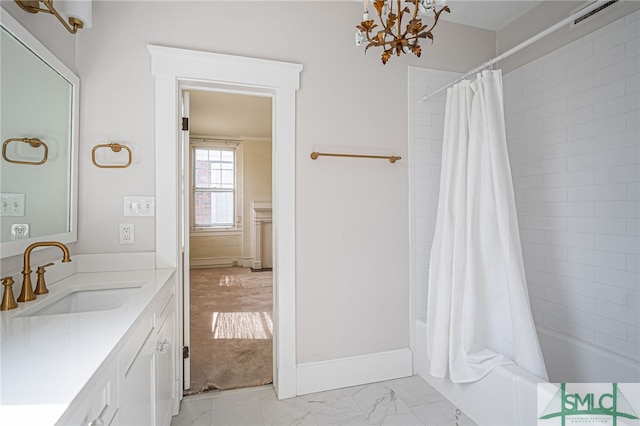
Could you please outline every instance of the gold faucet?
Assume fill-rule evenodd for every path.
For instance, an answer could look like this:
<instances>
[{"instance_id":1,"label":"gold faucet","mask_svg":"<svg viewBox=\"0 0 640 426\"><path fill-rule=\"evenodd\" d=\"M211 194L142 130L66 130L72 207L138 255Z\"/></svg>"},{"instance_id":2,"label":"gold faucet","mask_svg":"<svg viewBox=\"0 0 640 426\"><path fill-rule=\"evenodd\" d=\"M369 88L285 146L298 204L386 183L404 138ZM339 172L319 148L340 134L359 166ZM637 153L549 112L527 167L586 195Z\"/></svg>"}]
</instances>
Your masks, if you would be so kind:
<instances>
[{"instance_id":1,"label":"gold faucet","mask_svg":"<svg viewBox=\"0 0 640 426\"><path fill-rule=\"evenodd\" d=\"M68 248L63 243L57 242L36 242L27 247L24 253L24 264L22 273L23 275L23 283L21 292L17 300L19 302L23 302L35 300L37 296L34 292L32 287L31 278L30 255L32 250L37 247L54 246L60 248L63 252L63 257L62 262L70 262L71 260Z\"/></svg>"}]
</instances>

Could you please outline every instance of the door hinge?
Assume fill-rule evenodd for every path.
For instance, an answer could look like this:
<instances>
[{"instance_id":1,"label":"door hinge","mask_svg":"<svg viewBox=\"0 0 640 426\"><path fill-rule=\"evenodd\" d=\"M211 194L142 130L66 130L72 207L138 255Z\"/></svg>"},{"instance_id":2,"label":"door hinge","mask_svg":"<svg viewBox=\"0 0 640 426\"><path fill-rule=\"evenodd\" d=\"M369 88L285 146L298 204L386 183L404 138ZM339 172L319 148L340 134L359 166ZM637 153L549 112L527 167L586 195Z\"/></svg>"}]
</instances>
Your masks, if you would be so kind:
<instances>
[{"instance_id":1,"label":"door hinge","mask_svg":"<svg viewBox=\"0 0 640 426\"><path fill-rule=\"evenodd\" d=\"M183 349L183 359L189 358L190 354L189 353L189 348L188 346L184 346Z\"/></svg>"},{"instance_id":2,"label":"door hinge","mask_svg":"<svg viewBox=\"0 0 640 426\"><path fill-rule=\"evenodd\" d=\"M182 120L182 130L184 131L188 131L189 129L189 118L187 117L183 117Z\"/></svg>"}]
</instances>

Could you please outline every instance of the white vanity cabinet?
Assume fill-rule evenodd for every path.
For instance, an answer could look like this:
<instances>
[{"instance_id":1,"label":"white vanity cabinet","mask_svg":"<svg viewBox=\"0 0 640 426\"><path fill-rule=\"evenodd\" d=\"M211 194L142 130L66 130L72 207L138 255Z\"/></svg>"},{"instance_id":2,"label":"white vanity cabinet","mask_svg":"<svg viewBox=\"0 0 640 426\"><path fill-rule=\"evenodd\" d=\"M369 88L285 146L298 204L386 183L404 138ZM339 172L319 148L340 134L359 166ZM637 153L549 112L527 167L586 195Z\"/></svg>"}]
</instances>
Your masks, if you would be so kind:
<instances>
[{"instance_id":1,"label":"white vanity cabinet","mask_svg":"<svg viewBox=\"0 0 640 426\"><path fill-rule=\"evenodd\" d=\"M159 294L154 304L139 319L132 334L119 354L120 400L118 416L120 425L166 425L170 423L175 393L175 348L174 343L175 301L171 286L166 286Z\"/></svg>"},{"instance_id":2,"label":"white vanity cabinet","mask_svg":"<svg viewBox=\"0 0 640 426\"><path fill-rule=\"evenodd\" d=\"M176 329L176 312L173 279L169 279L161 288L148 306L144 308L112 352L58 421L56 425L108 426L131 426L170 425L177 394L176 353L175 333Z\"/></svg>"},{"instance_id":3,"label":"white vanity cabinet","mask_svg":"<svg viewBox=\"0 0 640 426\"><path fill-rule=\"evenodd\" d=\"M177 387L175 338L174 333L176 328L175 299L172 294L170 299L165 303L156 319L157 328L156 343L155 396L155 424L160 425L169 425L173 412L173 404L177 397L176 393Z\"/></svg>"},{"instance_id":4,"label":"white vanity cabinet","mask_svg":"<svg viewBox=\"0 0 640 426\"><path fill-rule=\"evenodd\" d=\"M106 362L95 377L84 389L57 423L59 425L105 426L118 424L116 417L118 402L118 387L117 360L115 358Z\"/></svg>"},{"instance_id":5,"label":"white vanity cabinet","mask_svg":"<svg viewBox=\"0 0 640 426\"><path fill-rule=\"evenodd\" d=\"M133 333L119 353L119 380L120 390L119 421L121 425L153 425L154 392L153 387L154 369L154 337L153 312L146 312L136 325Z\"/></svg>"}]
</instances>

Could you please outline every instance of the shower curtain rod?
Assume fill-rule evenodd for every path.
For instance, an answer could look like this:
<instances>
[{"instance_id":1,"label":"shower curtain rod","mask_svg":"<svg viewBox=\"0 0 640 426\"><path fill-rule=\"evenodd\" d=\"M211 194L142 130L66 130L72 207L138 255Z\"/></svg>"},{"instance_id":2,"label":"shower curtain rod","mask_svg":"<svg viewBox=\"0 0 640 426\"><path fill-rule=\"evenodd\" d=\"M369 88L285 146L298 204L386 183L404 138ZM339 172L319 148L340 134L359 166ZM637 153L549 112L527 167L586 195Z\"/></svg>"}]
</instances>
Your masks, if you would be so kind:
<instances>
[{"instance_id":1,"label":"shower curtain rod","mask_svg":"<svg viewBox=\"0 0 640 426\"><path fill-rule=\"evenodd\" d=\"M588 6L580 10L552 26L494 58L472 69L446 85L420 98L423 102L435 95L464 80L478 72L483 70L521 50L533 43L554 32L564 26L570 23L576 19L597 9L610 0L597 0Z\"/></svg>"}]
</instances>

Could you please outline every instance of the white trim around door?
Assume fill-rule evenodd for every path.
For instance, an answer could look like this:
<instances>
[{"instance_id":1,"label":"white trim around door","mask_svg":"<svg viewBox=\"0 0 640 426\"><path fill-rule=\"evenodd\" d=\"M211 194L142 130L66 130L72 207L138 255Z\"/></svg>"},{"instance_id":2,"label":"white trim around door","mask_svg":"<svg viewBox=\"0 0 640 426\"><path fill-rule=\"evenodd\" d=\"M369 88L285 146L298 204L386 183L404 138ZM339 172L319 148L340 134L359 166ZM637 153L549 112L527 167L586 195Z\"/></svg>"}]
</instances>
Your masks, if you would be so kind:
<instances>
[{"instance_id":1,"label":"white trim around door","mask_svg":"<svg viewBox=\"0 0 640 426\"><path fill-rule=\"evenodd\" d=\"M183 275L183 238L181 226L181 182L179 109L181 88L187 86L207 85L224 90L236 90L263 94L273 99L273 189L274 263L274 387L279 399L297 396L295 301L295 257L295 125L296 121L295 102L302 65L228 55L148 45L151 56L151 70L155 80L156 232L156 268L175 267L179 278ZM183 322L182 314L185 301L183 297L182 278L176 290L179 316ZM177 345L177 359L182 360L181 345ZM181 400L183 379L181 375L178 392ZM177 342L183 342L181 326ZM182 371L181 362L177 371Z\"/></svg>"}]
</instances>

